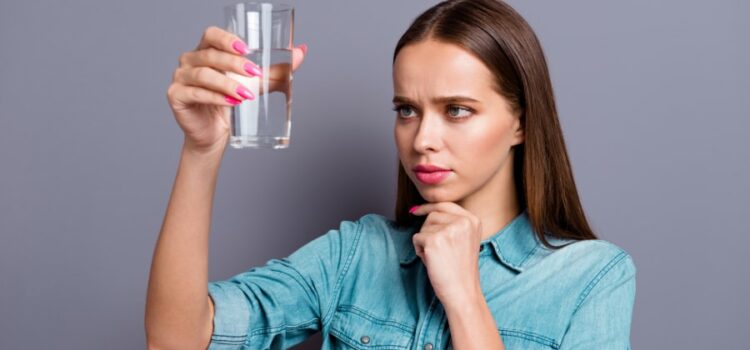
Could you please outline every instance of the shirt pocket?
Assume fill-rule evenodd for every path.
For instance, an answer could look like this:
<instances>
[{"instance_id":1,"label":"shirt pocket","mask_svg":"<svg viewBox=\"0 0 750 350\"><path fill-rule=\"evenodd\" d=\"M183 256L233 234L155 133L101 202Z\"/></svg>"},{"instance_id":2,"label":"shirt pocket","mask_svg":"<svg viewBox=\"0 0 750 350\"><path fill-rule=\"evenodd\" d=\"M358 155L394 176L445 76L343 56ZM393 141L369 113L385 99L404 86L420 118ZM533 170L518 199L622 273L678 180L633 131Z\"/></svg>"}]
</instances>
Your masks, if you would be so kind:
<instances>
[{"instance_id":1,"label":"shirt pocket","mask_svg":"<svg viewBox=\"0 0 750 350\"><path fill-rule=\"evenodd\" d=\"M365 350L369 349L386 350L408 350L412 344L414 328L397 321L384 319L373 315L360 308L344 305L338 307L331 322L329 332L336 343L334 349L354 349Z\"/></svg>"}]
</instances>

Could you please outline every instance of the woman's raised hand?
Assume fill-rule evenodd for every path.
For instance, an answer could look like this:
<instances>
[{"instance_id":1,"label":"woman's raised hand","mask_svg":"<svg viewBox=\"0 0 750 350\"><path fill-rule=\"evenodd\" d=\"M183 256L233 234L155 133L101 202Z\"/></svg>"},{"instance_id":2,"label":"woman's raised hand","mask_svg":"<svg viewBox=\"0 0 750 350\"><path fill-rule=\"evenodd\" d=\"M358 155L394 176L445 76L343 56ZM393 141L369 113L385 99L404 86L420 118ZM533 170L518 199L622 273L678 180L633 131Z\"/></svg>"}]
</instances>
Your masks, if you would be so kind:
<instances>
[{"instance_id":1,"label":"woman's raised hand","mask_svg":"<svg viewBox=\"0 0 750 350\"><path fill-rule=\"evenodd\" d=\"M167 98L176 120L185 135L185 147L190 147L191 151L209 152L226 147L230 129L230 108L243 100L256 98L251 91L236 80L229 77L224 73L230 72L249 77L260 76L261 72L259 66L243 57L247 50L245 43L236 35L212 25L206 29L198 45L194 50L182 53L179 58L179 66L174 72L172 82L167 90ZM269 68L269 91L288 91L289 64L275 64ZM295 71L305 58L307 48L304 44L293 48L291 71Z\"/></svg>"}]
</instances>

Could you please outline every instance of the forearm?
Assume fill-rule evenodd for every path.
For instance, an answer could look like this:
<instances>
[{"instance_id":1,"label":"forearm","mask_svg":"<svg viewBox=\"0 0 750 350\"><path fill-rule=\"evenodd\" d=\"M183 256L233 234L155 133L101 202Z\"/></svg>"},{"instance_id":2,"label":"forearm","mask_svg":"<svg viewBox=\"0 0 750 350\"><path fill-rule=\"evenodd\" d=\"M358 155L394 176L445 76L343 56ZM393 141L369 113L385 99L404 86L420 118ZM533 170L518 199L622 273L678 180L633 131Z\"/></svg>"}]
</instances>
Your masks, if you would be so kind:
<instances>
[{"instance_id":1,"label":"forearm","mask_svg":"<svg viewBox=\"0 0 750 350\"><path fill-rule=\"evenodd\" d=\"M494 319L484 297L480 291L472 296L467 296L464 301L444 304L448 319L453 349L457 350L488 349L504 350L505 349Z\"/></svg>"},{"instance_id":2,"label":"forearm","mask_svg":"<svg viewBox=\"0 0 750 350\"><path fill-rule=\"evenodd\" d=\"M205 342L206 335L210 336L212 315L208 302L208 253L210 222L213 199L222 153L202 154L191 152L189 148L183 147L179 165L166 213L153 256L148 287L145 317L146 335L150 345L169 348L173 346L184 348Z\"/></svg>"}]
</instances>

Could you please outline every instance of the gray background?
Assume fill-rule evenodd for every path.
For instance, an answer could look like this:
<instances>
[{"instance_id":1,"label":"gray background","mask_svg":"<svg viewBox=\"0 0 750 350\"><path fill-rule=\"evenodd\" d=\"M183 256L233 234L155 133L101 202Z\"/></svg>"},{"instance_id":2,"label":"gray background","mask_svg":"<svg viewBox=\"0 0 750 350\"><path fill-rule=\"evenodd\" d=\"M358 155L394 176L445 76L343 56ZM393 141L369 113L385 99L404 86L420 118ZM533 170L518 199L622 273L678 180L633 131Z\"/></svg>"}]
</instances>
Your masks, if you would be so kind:
<instances>
[{"instance_id":1,"label":"gray background","mask_svg":"<svg viewBox=\"0 0 750 350\"><path fill-rule=\"evenodd\" d=\"M144 349L143 311L150 261L175 176L182 135L167 106L166 90L180 53L194 48L205 26L223 24L222 6L230 1L0 1L0 335L1 349ZM636 349L739 349L747 344L750 285L747 269L750 164L749 160L750 60L750 6L743 0L701 1L518 1L509 1L534 26L547 55L565 135L585 209L599 235L631 252L639 273L631 342ZM284 151L226 150L215 199L210 254L210 280L224 279L271 258L283 256L341 222L373 211L391 216L395 195L396 154L393 138L391 55L397 40L413 18L436 1L296 1L296 43L309 43L309 55L295 75L292 147ZM314 349L320 345L317 335L300 348Z\"/></svg>"}]
</instances>

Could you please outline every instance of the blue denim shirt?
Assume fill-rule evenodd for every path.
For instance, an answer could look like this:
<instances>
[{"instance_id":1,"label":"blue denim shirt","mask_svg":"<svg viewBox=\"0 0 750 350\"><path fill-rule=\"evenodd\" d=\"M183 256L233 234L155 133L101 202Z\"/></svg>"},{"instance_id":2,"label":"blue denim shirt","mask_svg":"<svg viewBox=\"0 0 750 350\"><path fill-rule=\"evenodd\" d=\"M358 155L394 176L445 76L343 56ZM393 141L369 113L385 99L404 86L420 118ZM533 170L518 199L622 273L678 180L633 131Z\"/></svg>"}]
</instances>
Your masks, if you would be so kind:
<instances>
[{"instance_id":1,"label":"blue denim shirt","mask_svg":"<svg viewBox=\"0 0 750 350\"><path fill-rule=\"evenodd\" d=\"M215 304L214 329L209 350L245 349L286 349L302 342L317 332L321 332L324 349L408 349L419 350L452 349L446 313L429 282L426 268L415 253L410 236L419 229L397 229L392 221L378 214L367 214L354 221L342 221L339 227L316 238L282 259L271 259L263 266L254 267L227 280L209 282L208 291ZM526 210L498 232L482 242L479 259L480 280L483 293L507 350L575 349L579 350L630 349L630 328L635 295L635 267L631 256L621 248L604 240L571 241L550 237L549 241L555 245L572 242L569 246L556 250L546 249L533 234Z\"/></svg>"}]
</instances>

